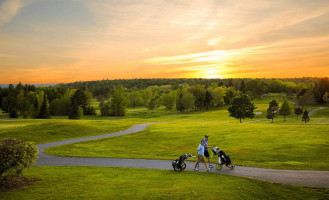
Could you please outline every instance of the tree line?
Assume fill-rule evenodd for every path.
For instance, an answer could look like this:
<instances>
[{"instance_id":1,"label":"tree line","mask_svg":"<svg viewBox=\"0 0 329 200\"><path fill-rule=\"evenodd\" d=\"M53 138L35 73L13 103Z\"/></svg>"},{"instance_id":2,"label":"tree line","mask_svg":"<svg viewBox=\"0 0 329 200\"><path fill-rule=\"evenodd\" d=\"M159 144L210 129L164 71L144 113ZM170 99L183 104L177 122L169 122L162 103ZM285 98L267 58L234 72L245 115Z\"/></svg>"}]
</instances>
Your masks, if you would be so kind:
<instances>
[{"instance_id":1,"label":"tree line","mask_svg":"<svg viewBox=\"0 0 329 200\"><path fill-rule=\"evenodd\" d=\"M96 110L91 104L92 99L96 98L99 103L101 115L108 116L125 116L127 107L145 106L151 112L156 112L159 106L163 105L169 112L175 109L180 112L206 110L219 108L225 105L230 105L234 97L238 97L244 94L251 98L260 97L264 94L271 92L283 92L296 97L296 107L300 107L303 110L305 106L320 103L329 103L329 78L323 78L319 79L313 78L306 78L304 79L289 79L285 80L275 79L143 79L121 80L111 80L80 82L44 87L36 87L32 85L23 85L20 83L15 86L10 84L8 88L0 88L0 103L2 111L9 114L9 117L14 118L20 115L26 118L48 118L52 115L67 115L71 119L79 119L83 115L96 115Z\"/></svg>"}]
</instances>

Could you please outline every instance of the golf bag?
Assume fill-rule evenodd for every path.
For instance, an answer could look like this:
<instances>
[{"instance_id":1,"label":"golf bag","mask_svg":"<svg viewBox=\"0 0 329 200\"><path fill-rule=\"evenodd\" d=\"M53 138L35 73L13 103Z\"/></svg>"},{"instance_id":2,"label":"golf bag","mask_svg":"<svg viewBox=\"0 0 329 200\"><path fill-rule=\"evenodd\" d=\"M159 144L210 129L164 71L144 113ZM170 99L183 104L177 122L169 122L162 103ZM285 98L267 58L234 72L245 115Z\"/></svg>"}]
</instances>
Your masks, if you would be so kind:
<instances>
[{"instance_id":1,"label":"golf bag","mask_svg":"<svg viewBox=\"0 0 329 200\"><path fill-rule=\"evenodd\" d=\"M212 150L214 154L218 156L218 164L216 165L216 169L221 169L224 164L225 166L231 168L229 169L234 169L235 167L235 166L228 155L217 147L214 147Z\"/></svg>"},{"instance_id":2,"label":"golf bag","mask_svg":"<svg viewBox=\"0 0 329 200\"><path fill-rule=\"evenodd\" d=\"M186 165L185 160L193 156L187 153L182 155L178 158L180 159L177 159L173 161L172 160L172 165L175 171L183 171L186 167Z\"/></svg>"}]
</instances>

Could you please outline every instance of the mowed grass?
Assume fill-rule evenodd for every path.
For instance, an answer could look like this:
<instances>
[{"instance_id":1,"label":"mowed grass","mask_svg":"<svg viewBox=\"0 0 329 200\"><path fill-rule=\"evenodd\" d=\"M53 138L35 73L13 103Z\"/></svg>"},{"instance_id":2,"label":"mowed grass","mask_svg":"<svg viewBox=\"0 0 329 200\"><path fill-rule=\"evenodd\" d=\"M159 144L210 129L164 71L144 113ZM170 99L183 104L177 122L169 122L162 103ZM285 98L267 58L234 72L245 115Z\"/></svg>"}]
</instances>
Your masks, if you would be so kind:
<instances>
[{"instance_id":1,"label":"mowed grass","mask_svg":"<svg viewBox=\"0 0 329 200\"><path fill-rule=\"evenodd\" d=\"M232 157L233 161L239 165L285 169L300 169L329 170L329 157L327 153L329 149L329 127L328 106L312 115L309 123L305 124L293 115L289 116L285 122L281 115L272 122L265 118L268 103L271 99L280 97L278 101L281 105L283 98L281 94L274 94L254 101L257 107L257 111L263 113L252 119L244 119L243 122L252 122L239 124L239 121L230 117L226 107L219 110L203 112L192 112L180 113L175 111L167 112L161 106L156 113L149 112L143 107L128 110L126 117L114 117L86 116L81 120L69 120L64 116L47 120L25 119L11 120L0 120L0 137L14 137L41 143L102 134L114 132L128 128L134 124L153 122L168 122L151 126L145 131L129 135L68 145L47 149L46 152L54 155L67 156L95 157L137 158L160 159L175 159L182 154L188 152L194 154L200 141L206 134L210 136L209 144L218 146ZM217 158L212 158L215 163ZM310 110L318 107L313 106Z\"/></svg>"},{"instance_id":2,"label":"mowed grass","mask_svg":"<svg viewBox=\"0 0 329 200\"><path fill-rule=\"evenodd\" d=\"M128 119L124 120L120 119L108 120L78 120L56 119L43 120L41 119L18 119L16 120L0 120L0 137L4 137L19 138L28 141L32 141L38 144L43 143L62 140L87 136L103 134L114 132L126 129L132 126L133 124L140 123L137 119L133 120Z\"/></svg>"},{"instance_id":3,"label":"mowed grass","mask_svg":"<svg viewBox=\"0 0 329 200\"><path fill-rule=\"evenodd\" d=\"M211 174L186 171L179 173L173 171L127 168L95 167L53 167L35 166L25 171L25 176L42 179L29 187L25 187L17 191L5 192L0 193L0 199L7 200L13 200L30 199L37 200L80 199L95 199L99 200L106 199L211 199L226 199L230 200L247 199L329 199L329 188L307 187L287 185L219 174Z\"/></svg>"},{"instance_id":4,"label":"mowed grass","mask_svg":"<svg viewBox=\"0 0 329 200\"><path fill-rule=\"evenodd\" d=\"M328 170L329 157L327 152L329 151L329 142L328 125L292 124L261 122L245 124L238 123L238 121L230 119L224 120L210 120L210 115L215 115L222 116L227 111L224 110L192 115L191 116L185 115L184 119L178 119L172 122L168 123L152 125L145 131L129 135L122 136L119 138L111 138L91 141L55 147L46 150L47 153L63 156L102 157L129 158L168 159L175 159L180 155L187 152L195 154L197 147L204 135L209 135L209 144L218 146L223 150L230 155L234 162L239 165L253 166L269 168L292 169L305 169ZM291 121L296 119L288 119ZM214 159L214 163L218 159Z\"/></svg>"},{"instance_id":5,"label":"mowed grass","mask_svg":"<svg viewBox=\"0 0 329 200\"><path fill-rule=\"evenodd\" d=\"M260 99L256 100L257 111L263 113L252 119L246 119L242 122L253 122L240 124L238 120L231 118L225 107L220 110L204 112L195 112L179 114L174 112L169 114L161 109L156 114L151 114L143 109L130 110L129 115L135 117L143 114L144 119L169 122L164 124L151 125L146 131L116 138L112 138L79 143L51 148L45 151L50 154L64 156L97 157L132 158L163 159L175 159L187 152L194 154L200 141L205 135L209 135L209 145L218 146L223 150L230 155L234 162L239 165L251 166L268 168L289 169L298 169L329 170L329 157L327 153L329 150L329 117L327 117L328 107L320 111L315 116L311 116L311 122L305 124L293 115L290 115L285 122L282 116L275 118L274 123L265 118L268 106L271 96L269 95L264 99ZM281 104L284 98L282 97L277 101ZM271 98L277 98L279 94L274 94ZM213 158L213 162L217 162L217 158ZM152 115L157 116L152 119Z\"/></svg>"}]
</instances>

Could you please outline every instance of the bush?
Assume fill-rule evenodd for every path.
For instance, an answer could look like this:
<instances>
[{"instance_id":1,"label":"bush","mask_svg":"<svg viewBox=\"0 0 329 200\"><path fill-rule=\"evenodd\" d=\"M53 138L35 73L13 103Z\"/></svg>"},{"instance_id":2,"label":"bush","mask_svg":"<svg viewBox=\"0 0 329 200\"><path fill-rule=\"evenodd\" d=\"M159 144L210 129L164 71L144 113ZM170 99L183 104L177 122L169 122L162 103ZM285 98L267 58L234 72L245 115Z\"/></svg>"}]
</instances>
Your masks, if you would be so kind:
<instances>
[{"instance_id":1,"label":"bush","mask_svg":"<svg viewBox=\"0 0 329 200\"><path fill-rule=\"evenodd\" d=\"M90 106L86 107L83 109L83 114L86 115L96 115L96 111L94 107Z\"/></svg>"},{"instance_id":2,"label":"bush","mask_svg":"<svg viewBox=\"0 0 329 200\"><path fill-rule=\"evenodd\" d=\"M31 164L35 162L38 154L38 148L31 142L27 142L16 139L6 138L0 138L0 178L8 176L17 176L21 174L25 168L29 167Z\"/></svg>"}]
</instances>

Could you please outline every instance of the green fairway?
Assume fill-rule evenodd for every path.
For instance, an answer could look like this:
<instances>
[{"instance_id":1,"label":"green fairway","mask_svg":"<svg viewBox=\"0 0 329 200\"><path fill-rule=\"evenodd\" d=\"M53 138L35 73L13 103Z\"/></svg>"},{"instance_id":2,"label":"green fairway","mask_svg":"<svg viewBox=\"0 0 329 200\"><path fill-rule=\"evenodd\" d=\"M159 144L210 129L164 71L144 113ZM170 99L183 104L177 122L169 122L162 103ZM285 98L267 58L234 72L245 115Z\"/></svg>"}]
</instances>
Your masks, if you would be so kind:
<instances>
[{"instance_id":1,"label":"green fairway","mask_svg":"<svg viewBox=\"0 0 329 200\"><path fill-rule=\"evenodd\" d=\"M39 167L32 167L24 173L27 176L42 179L28 187L15 191L0 193L0 199L7 200L12 200L31 199L35 200L82 199L95 199L99 200L104 199L230 199L234 200L241 199L329 199L329 188L307 187L293 186L225 175L193 172L186 172L178 173L173 171L124 168L96 167Z\"/></svg>"},{"instance_id":2,"label":"green fairway","mask_svg":"<svg viewBox=\"0 0 329 200\"><path fill-rule=\"evenodd\" d=\"M300 169L329 170L327 153L329 150L329 139L328 130L329 128L328 107L314 113L318 114L311 118L311 122L305 124L293 115L290 115L285 122L282 116L276 117L273 124L265 118L269 100L278 98L280 103L284 99L281 94L271 94L262 99L256 99L257 112L262 112L253 119L246 119L242 122L253 122L241 125L238 120L229 117L228 111L224 107L220 110L204 112L195 112L181 114L176 112L168 113L162 109L153 114L149 113L143 108L131 109L128 113L130 117L142 117L144 121L163 121L169 123L153 125L145 131L116 138L112 138L79 143L47 149L46 152L54 155L67 156L94 157L135 158L160 159L175 159L180 155L187 152L195 154L196 148L200 141L206 134L210 136L209 144L218 146L231 156L234 162L239 165L285 169ZM310 107L309 110L314 109L319 107ZM212 161L217 162L216 157Z\"/></svg>"},{"instance_id":3,"label":"green fairway","mask_svg":"<svg viewBox=\"0 0 329 200\"><path fill-rule=\"evenodd\" d=\"M29 119L7 120L0 120L0 137L9 137L18 138L29 141L32 141L36 143L44 143L48 142L68 139L73 138L77 138L86 136L104 134L126 129L130 127L136 123L140 123L140 120L136 119L132 120L133 119L120 120L122 119L106 120L103 119L99 120L78 120L56 119L45 120L37 119Z\"/></svg>"},{"instance_id":4,"label":"green fairway","mask_svg":"<svg viewBox=\"0 0 329 200\"><path fill-rule=\"evenodd\" d=\"M285 122L282 116L275 117L274 124L265 118L268 102L275 98L281 103L285 96L281 94L270 94L261 99L254 100L257 107L256 112L262 113L251 119L244 119L243 122L252 122L239 124L239 120L230 117L226 107L211 111L181 113L176 111L168 112L161 106L154 114L143 107L128 109L126 117L116 117L84 116L84 120L68 120L64 117L55 117L49 120L28 119L8 120L0 120L0 137L15 137L40 143L55 141L114 132L128 128L135 124L153 122L165 122L167 123L153 125L143 132L119 137L85 142L56 147L44 151L53 155L68 156L95 157L136 158L161 159L175 159L182 154L188 152L194 155L200 141L205 135L209 135L209 145L216 145L229 154L235 163L239 165L285 169L300 169L329 170L329 158L327 153L329 149L329 137L328 133L329 127L328 106L311 116L311 121L305 124L295 116L290 114ZM320 106L312 106L309 110L315 109ZM217 158L213 158L213 162L217 162Z\"/></svg>"},{"instance_id":5,"label":"green fairway","mask_svg":"<svg viewBox=\"0 0 329 200\"><path fill-rule=\"evenodd\" d=\"M46 150L47 153L63 156L104 157L129 158L168 159L174 159L180 155L187 152L195 154L197 146L205 134L209 135L209 145L217 145L231 156L234 162L239 165L256 166L270 168L293 169L307 169L328 170L329 156L328 158L329 144L328 125L321 125L300 124L270 123L267 121L263 121L255 123L241 124L232 119L222 120L223 116L226 110L204 113L200 113L188 116L186 114L183 119L177 119L169 123L153 125L149 127L146 131L116 138L112 138L79 143L51 148ZM293 119L289 119L289 123L297 120ZM212 115L219 115L217 119Z\"/></svg>"}]
</instances>

